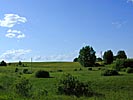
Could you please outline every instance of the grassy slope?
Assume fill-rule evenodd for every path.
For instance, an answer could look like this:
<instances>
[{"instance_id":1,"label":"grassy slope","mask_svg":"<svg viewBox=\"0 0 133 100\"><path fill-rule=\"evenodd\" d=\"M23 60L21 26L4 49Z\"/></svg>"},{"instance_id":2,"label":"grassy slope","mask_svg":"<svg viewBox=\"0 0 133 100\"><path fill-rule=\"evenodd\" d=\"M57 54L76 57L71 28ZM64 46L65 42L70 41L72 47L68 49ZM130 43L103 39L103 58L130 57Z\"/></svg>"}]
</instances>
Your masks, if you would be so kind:
<instances>
[{"instance_id":1,"label":"grassy slope","mask_svg":"<svg viewBox=\"0 0 133 100\"><path fill-rule=\"evenodd\" d=\"M121 73L124 75L118 76L111 76L107 77L105 76L101 76L101 71L98 70L98 68L93 68L93 71L88 71L88 69L87 68L83 68L79 63L67 62L35 62L37 63L32 63L32 67L17 67L21 70L25 68L29 68L28 69L33 71L34 72L41 69L44 70L46 70L50 72L50 76L54 78L50 78L44 79L40 78L38 79L34 77L34 73L32 74L23 74L22 76L29 78L33 85L34 91L34 92L38 91L42 89L46 89L48 92L48 96L43 97L43 99L42 100L48 99L46 100L54 100L52 99L59 100L131 100L133 97L133 82L132 77L133 79L133 74L131 74ZM57 90L58 89L56 89L59 78L65 73L69 73L77 77L82 81L88 82L86 81L91 81L91 86L95 92L100 93L105 95L105 97L96 97L88 98L84 97L78 98L71 96L58 95L56 94ZM14 71L16 67L15 64L10 65L12 66L4 67L0 67L0 85L7 87L10 84L8 83L13 83L13 82L18 74L15 74ZM4 90L0 88L0 99L1 100L1 98L6 98L8 94L8 92L12 92L6 89ZM31 66L31 63L25 63L26 65ZM59 70L62 70L62 72L59 72ZM82 70L78 70L81 68L82 68ZM76 69L77 69L77 71L73 71ZM7 99L2 99L4 100L6 100ZM21 98L17 99L20 100L20 99Z\"/></svg>"}]
</instances>

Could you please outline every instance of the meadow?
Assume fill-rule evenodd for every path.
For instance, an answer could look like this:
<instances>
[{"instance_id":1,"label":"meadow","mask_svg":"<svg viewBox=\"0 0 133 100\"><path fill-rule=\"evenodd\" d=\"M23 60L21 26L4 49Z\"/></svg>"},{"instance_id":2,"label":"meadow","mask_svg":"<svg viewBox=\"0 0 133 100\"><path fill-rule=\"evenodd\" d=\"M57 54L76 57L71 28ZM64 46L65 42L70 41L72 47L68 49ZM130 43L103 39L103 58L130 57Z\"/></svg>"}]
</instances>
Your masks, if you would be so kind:
<instances>
[{"instance_id":1,"label":"meadow","mask_svg":"<svg viewBox=\"0 0 133 100\"><path fill-rule=\"evenodd\" d=\"M104 69L111 66L93 67L92 66L92 70L88 70L88 68L84 67L83 67L77 62L34 62L32 63L28 62L24 62L22 63L26 66L23 67L18 65L18 63L11 63L10 65L6 66L0 66L0 100L132 100L133 96L133 74L129 74L125 72L118 72L121 74L117 76L103 76L101 75L102 71L102 69ZM80 81L85 82L89 82L90 87L97 93L101 95L97 95L90 97L86 97L84 96L78 97L71 95L72 96L58 94L57 86L59 81L63 75L69 73L74 76L78 78ZM26 98L19 96L14 93L14 89L13 86L17 80L18 80L23 77L24 77L28 79L32 85L32 91L34 95L34 98ZM50 74L50 78L36 78L35 76L35 72L39 70L44 70L49 72ZM31 74L26 74L22 73L23 69L27 69L33 73ZM16 67L20 71L16 72L15 72Z\"/></svg>"}]
</instances>

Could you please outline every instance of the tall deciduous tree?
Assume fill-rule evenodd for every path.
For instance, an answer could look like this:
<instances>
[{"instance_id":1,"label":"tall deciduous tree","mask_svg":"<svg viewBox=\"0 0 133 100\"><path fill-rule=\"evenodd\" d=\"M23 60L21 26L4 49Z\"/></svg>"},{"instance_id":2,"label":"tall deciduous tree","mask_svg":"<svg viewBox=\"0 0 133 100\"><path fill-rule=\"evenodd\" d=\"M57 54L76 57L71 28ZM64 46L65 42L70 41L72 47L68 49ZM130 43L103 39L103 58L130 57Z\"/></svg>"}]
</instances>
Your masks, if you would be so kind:
<instances>
[{"instance_id":1,"label":"tall deciduous tree","mask_svg":"<svg viewBox=\"0 0 133 100\"><path fill-rule=\"evenodd\" d=\"M7 64L4 60L0 62L0 66L7 66Z\"/></svg>"},{"instance_id":2,"label":"tall deciduous tree","mask_svg":"<svg viewBox=\"0 0 133 100\"><path fill-rule=\"evenodd\" d=\"M104 53L103 59L104 57L104 63L107 64L111 64L113 61L113 52L110 50L106 51Z\"/></svg>"},{"instance_id":3,"label":"tall deciduous tree","mask_svg":"<svg viewBox=\"0 0 133 100\"><path fill-rule=\"evenodd\" d=\"M119 59L127 59L127 55L126 55L125 51L121 50L119 52L118 50L117 57Z\"/></svg>"},{"instance_id":4,"label":"tall deciduous tree","mask_svg":"<svg viewBox=\"0 0 133 100\"><path fill-rule=\"evenodd\" d=\"M95 65L96 58L95 53L95 52L92 47L88 46L83 47L81 50L80 50L78 59L81 65L85 67L90 67Z\"/></svg>"}]
</instances>

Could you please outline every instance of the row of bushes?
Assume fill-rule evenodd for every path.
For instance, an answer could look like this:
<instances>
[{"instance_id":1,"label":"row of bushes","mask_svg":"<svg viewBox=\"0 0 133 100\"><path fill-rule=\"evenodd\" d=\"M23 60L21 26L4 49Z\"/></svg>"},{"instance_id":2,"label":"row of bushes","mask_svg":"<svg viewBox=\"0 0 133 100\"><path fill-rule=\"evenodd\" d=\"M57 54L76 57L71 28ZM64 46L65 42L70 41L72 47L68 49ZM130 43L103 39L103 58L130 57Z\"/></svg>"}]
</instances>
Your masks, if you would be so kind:
<instances>
[{"instance_id":1,"label":"row of bushes","mask_svg":"<svg viewBox=\"0 0 133 100\"><path fill-rule=\"evenodd\" d=\"M105 76L110 76L119 75L118 71L113 69L105 69L104 71L103 69L102 75ZM126 67L126 72L129 73L133 73L133 68L128 67L127 69Z\"/></svg>"},{"instance_id":2,"label":"row of bushes","mask_svg":"<svg viewBox=\"0 0 133 100\"><path fill-rule=\"evenodd\" d=\"M128 67L133 68L133 59L117 59L116 61L116 65L115 65L117 70L120 70L122 68L127 68Z\"/></svg>"}]
</instances>

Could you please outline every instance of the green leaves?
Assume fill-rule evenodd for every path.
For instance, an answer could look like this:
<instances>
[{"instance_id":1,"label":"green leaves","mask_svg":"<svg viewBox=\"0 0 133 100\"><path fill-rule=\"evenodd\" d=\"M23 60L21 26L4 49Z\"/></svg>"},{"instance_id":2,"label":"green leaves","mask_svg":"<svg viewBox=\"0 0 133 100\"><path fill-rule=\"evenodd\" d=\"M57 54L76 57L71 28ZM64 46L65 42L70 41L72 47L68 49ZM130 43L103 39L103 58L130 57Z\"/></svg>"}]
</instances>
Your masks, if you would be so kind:
<instances>
[{"instance_id":1,"label":"green leaves","mask_svg":"<svg viewBox=\"0 0 133 100\"><path fill-rule=\"evenodd\" d=\"M78 58L81 65L85 67L91 67L95 65L96 58L95 53L95 52L92 47L88 46L85 46L87 47L83 47L80 51L79 54L79 58Z\"/></svg>"},{"instance_id":2,"label":"green leaves","mask_svg":"<svg viewBox=\"0 0 133 100\"><path fill-rule=\"evenodd\" d=\"M104 53L103 59L104 57L104 63L107 64L111 64L113 61L113 52L110 50L106 51Z\"/></svg>"}]
</instances>

